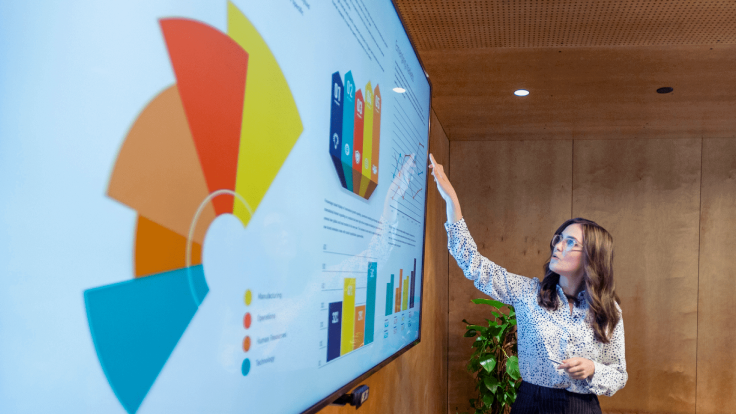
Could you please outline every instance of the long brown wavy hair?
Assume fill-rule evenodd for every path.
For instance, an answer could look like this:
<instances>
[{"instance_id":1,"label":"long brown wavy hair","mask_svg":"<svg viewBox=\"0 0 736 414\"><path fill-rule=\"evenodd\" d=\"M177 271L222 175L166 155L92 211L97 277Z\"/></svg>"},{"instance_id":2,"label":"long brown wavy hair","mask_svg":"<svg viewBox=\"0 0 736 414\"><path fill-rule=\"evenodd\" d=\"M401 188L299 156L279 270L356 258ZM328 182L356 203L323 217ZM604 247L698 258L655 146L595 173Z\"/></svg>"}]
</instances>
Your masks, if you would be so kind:
<instances>
[{"instance_id":1,"label":"long brown wavy hair","mask_svg":"<svg viewBox=\"0 0 736 414\"><path fill-rule=\"evenodd\" d=\"M588 320L594 331L595 339L603 343L609 343L613 331L621 317L615 303L621 303L615 289L613 266L614 250L613 239L609 232L595 222L581 218L573 218L563 223L554 234L561 234L569 225L577 223L583 226L583 260L585 295L590 306ZM550 256L543 266L545 273L538 296L539 305L549 310L556 310L561 304L556 288L559 281L560 275L550 270L549 264L555 247L550 240Z\"/></svg>"}]
</instances>

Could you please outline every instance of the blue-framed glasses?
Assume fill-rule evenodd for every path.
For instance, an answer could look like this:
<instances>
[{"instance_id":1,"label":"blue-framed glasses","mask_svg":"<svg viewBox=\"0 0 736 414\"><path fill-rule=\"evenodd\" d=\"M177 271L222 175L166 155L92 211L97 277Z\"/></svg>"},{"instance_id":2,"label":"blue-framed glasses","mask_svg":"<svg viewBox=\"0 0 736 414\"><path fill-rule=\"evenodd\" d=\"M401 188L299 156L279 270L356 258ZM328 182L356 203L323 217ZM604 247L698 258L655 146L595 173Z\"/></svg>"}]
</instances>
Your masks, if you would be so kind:
<instances>
[{"instance_id":1,"label":"blue-framed glasses","mask_svg":"<svg viewBox=\"0 0 736 414\"><path fill-rule=\"evenodd\" d=\"M552 240L552 244L553 248L557 246L561 241L563 244L563 252L566 253L572 250L576 246L582 246L577 240L571 237L564 237L560 234L556 234Z\"/></svg>"}]
</instances>

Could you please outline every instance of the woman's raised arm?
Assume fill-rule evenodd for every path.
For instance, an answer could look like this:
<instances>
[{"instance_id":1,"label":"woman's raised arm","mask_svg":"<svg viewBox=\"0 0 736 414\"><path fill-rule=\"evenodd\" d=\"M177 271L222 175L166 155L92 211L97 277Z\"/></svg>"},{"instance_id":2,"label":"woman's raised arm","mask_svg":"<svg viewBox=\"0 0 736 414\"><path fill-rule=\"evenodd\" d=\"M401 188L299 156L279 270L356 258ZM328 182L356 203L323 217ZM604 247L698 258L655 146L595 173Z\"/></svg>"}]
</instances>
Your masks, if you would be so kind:
<instances>
[{"instance_id":1,"label":"woman's raised arm","mask_svg":"<svg viewBox=\"0 0 736 414\"><path fill-rule=\"evenodd\" d=\"M462 217L460 206L456 193L444 171L443 166L437 163L432 154L429 154L430 163L429 168L432 168L432 174L437 185L440 194L446 203L447 221L452 224L460 220Z\"/></svg>"},{"instance_id":2,"label":"woman's raised arm","mask_svg":"<svg viewBox=\"0 0 736 414\"><path fill-rule=\"evenodd\" d=\"M510 273L504 268L498 265L479 254L475 243L470 235L462 216L457 196L444 171L442 165L438 164L430 153L432 173L437 184L438 189L446 204L448 222L445 226L448 233L448 248L467 278L473 281L477 288L492 297L504 303L513 305L521 295L530 291L534 282L528 278Z\"/></svg>"}]
</instances>

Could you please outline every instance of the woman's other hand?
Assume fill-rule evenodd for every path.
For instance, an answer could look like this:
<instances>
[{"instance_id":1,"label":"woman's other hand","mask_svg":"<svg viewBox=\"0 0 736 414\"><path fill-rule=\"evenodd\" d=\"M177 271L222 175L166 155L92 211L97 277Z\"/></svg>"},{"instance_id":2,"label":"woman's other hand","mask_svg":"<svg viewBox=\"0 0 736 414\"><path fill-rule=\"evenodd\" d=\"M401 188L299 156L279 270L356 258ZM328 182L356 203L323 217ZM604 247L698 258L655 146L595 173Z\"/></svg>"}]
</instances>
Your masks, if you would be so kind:
<instances>
[{"instance_id":1,"label":"woman's other hand","mask_svg":"<svg viewBox=\"0 0 736 414\"><path fill-rule=\"evenodd\" d=\"M447 209L447 216L448 222L453 223L459 221L462 217L459 202L455 191L445 173L442 165L437 163L432 154L429 154L430 162L429 168L433 171L431 173L433 176L440 194L446 203Z\"/></svg>"},{"instance_id":2,"label":"woman's other hand","mask_svg":"<svg viewBox=\"0 0 736 414\"><path fill-rule=\"evenodd\" d=\"M574 357L562 361L562 364L558 366L558 369L564 369L572 379L585 379L592 376L595 372L595 366L593 361L580 357Z\"/></svg>"}]
</instances>

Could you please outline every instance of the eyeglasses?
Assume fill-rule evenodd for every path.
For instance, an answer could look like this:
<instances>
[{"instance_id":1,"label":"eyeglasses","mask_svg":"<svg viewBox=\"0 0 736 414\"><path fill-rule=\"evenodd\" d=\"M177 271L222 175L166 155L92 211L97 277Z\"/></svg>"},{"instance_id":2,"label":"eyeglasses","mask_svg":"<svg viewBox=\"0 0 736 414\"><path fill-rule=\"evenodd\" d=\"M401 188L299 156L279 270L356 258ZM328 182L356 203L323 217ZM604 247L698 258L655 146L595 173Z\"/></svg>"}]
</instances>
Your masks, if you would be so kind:
<instances>
[{"instance_id":1,"label":"eyeglasses","mask_svg":"<svg viewBox=\"0 0 736 414\"><path fill-rule=\"evenodd\" d=\"M564 237L560 234L556 234L552 240L552 244L553 248L557 246L561 241L563 244L563 252L566 253L572 250L576 245L582 247L582 245L576 241L577 240L571 237Z\"/></svg>"}]
</instances>

